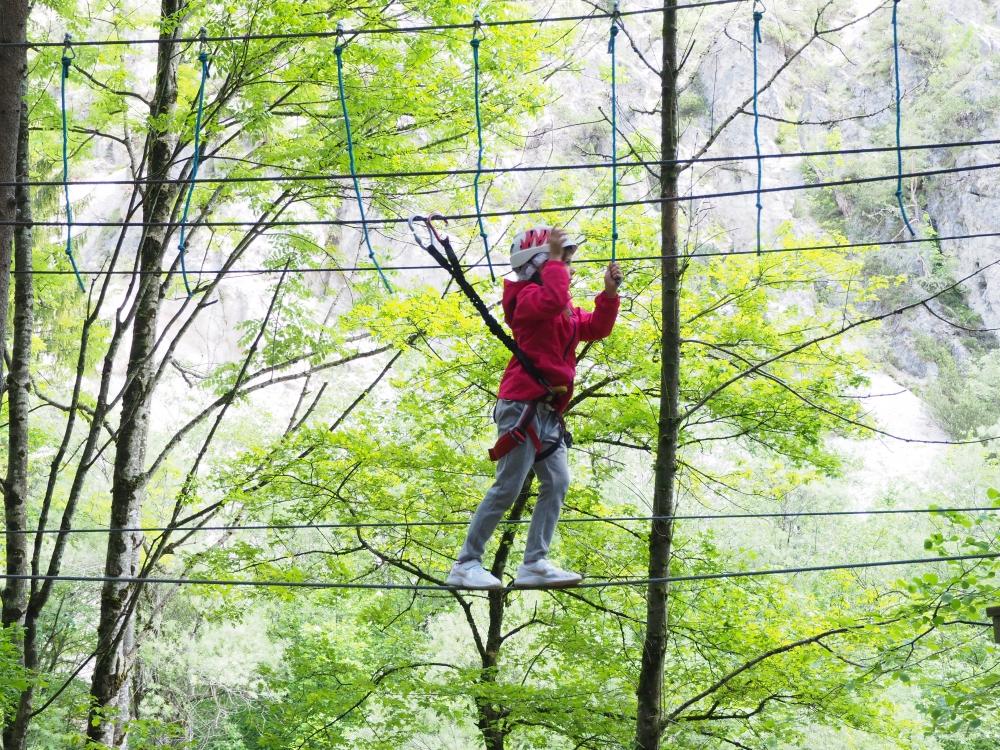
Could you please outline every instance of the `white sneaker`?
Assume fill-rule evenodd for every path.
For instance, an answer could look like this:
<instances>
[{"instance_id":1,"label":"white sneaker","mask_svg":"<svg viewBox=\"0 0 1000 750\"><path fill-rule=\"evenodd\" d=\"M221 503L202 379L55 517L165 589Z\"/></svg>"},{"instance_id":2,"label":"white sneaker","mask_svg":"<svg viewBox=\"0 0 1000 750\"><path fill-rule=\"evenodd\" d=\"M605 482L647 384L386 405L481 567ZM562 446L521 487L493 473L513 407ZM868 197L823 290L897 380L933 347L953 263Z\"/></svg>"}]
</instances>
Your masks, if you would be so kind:
<instances>
[{"instance_id":1,"label":"white sneaker","mask_svg":"<svg viewBox=\"0 0 1000 750\"><path fill-rule=\"evenodd\" d=\"M502 582L483 568L482 563L478 559L454 564L446 580L447 585L467 589L481 589L485 590L502 588Z\"/></svg>"},{"instance_id":2,"label":"white sneaker","mask_svg":"<svg viewBox=\"0 0 1000 750\"><path fill-rule=\"evenodd\" d=\"M533 563L525 563L519 566L516 578L513 585L520 587L551 587L558 588L575 586L582 580L583 576L579 574L561 569L553 564L548 560L544 558Z\"/></svg>"}]
</instances>

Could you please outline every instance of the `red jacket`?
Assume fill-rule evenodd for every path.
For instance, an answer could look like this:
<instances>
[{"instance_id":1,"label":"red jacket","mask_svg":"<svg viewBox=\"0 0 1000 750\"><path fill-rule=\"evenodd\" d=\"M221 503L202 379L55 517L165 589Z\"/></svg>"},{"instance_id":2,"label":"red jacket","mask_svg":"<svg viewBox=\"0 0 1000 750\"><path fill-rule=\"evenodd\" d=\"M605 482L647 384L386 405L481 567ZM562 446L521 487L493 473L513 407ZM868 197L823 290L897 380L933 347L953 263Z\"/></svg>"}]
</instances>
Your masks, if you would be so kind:
<instances>
[{"instance_id":1,"label":"red jacket","mask_svg":"<svg viewBox=\"0 0 1000 750\"><path fill-rule=\"evenodd\" d=\"M618 297L601 293L596 297L594 313L590 313L573 306L569 291L570 276L567 266L560 261L548 260L541 269L542 284L505 280L502 304L506 322L512 331L516 342L523 352L541 371L552 386L567 386L567 393L554 404L562 412L570 400L576 367L576 347L580 341L598 340L609 335L615 323L620 303ZM512 357L503 375L498 396L503 399L525 401L538 399L547 394L546 390Z\"/></svg>"}]
</instances>

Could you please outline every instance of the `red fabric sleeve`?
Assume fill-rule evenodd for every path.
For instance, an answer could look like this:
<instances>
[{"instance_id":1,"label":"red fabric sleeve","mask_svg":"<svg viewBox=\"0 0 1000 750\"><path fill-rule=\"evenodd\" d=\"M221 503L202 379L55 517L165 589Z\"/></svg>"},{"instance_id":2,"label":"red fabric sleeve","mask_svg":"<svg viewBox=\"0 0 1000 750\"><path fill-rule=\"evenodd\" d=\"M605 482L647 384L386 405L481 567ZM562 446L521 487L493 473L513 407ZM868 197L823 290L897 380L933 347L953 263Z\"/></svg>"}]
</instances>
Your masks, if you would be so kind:
<instances>
[{"instance_id":1,"label":"red fabric sleeve","mask_svg":"<svg viewBox=\"0 0 1000 750\"><path fill-rule=\"evenodd\" d=\"M566 265L560 261L548 260L541 269L542 285L532 284L526 286L518 293L514 317L515 324L533 321L547 320L555 317L562 313L570 303L569 285L570 276Z\"/></svg>"},{"instance_id":2,"label":"red fabric sleeve","mask_svg":"<svg viewBox=\"0 0 1000 750\"><path fill-rule=\"evenodd\" d=\"M585 341L592 341L607 337L612 332L620 305L620 298L616 296L612 297L602 292L595 299L595 308L593 313L578 310L580 329L580 340Z\"/></svg>"}]
</instances>

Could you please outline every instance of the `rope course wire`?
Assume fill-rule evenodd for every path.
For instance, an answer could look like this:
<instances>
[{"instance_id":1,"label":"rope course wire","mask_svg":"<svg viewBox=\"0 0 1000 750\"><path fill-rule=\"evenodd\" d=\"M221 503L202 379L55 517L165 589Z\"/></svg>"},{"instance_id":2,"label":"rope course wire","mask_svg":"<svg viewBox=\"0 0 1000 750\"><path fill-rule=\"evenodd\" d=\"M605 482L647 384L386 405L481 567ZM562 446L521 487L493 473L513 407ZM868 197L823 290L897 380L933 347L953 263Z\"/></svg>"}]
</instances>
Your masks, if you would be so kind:
<instances>
[{"instance_id":1,"label":"rope course wire","mask_svg":"<svg viewBox=\"0 0 1000 750\"><path fill-rule=\"evenodd\" d=\"M161 577L9 574L0 574L0 580L46 581L86 583L140 583L146 585L183 585L276 588L393 590L418 591L442 591L451 592L464 589L441 584L385 583L366 583L358 582L216 579L176 578ZM841 570L853 570L910 565L938 564L948 562L999 559L1000 552L945 556L929 558L917 558L793 567L668 576L657 578L613 578L591 581L587 580L567 590L593 588L644 586L659 584L760 577ZM542 589L549 591L558 591L563 589L542 587L507 587L508 590Z\"/></svg>"},{"instance_id":2,"label":"rope course wire","mask_svg":"<svg viewBox=\"0 0 1000 750\"><path fill-rule=\"evenodd\" d=\"M352 37L362 35L402 34L465 30L471 30L474 23L456 23L452 24L432 24L394 27L343 29L344 33ZM206 41L212 43L306 39L326 39L337 36L337 31L317 31L313 32L290 32L280 33L207 36ZM490 21L490 27L501 27L597 20L611 18L613 14L606 12L596 12L583 15L556 16L545 18L527 18ZM694 2L632 10L619 14L625 16L657 14L672 10L694 9L742 3L748 0L701 0ZM117 46L158 45L162 40L155 38L88 40L76 42L76 46ZM0 42L0 47L24 47L38 49L63 46L61 42L44 41ZM180 37L172 41L181 44L200 43L200 37Z\"/></svg>"},{"instance_id":3,"label":"rope course wire","mask_svg":"<svg viewBox=\"0 0 1000 750\"><path fill-rule=\"evenodd\" d=\"M65 202L65 212L66 216L65 251L73 270L80 292L86 291L81 277L73 254L72 237L73 216L69 193L69 158L68 119L66 101L66 86L73 60L75 56L71 35L67 33L64 38L61 62L60 99L62 139L62 157L63 175L62 184Z\"/></svg>"},{"instance_id":4,"label":"rope course wire","mask_svg":"<svg viewBox=\"0 0 1000 750\"><path fill-rule=\"evenodd\" d=\"M759 135L759 124L760 120L758 106L759 93L758 88L758 44L762 43L761 24L764 12L764 6L758 0L754 0L753 19L753 130L757 166L756 187L756 241L758 256L761 248L761 229L762 207L761 197L762 179L762 168L761 151Z\"/></svg>"},{"instance_id":5,"label":"rope course wire","mask_svg":"<svg viewBox=\"0 0 1000 750\"><path fill-rule=\"evenodd\" d=\"M216 532L253 531L296 531L376 528L380 529L467 526L468 520L439 521L421 520L420 521L370 522L353 522L262 524L148 526L115 528L102 527L31 529L20 529L8 531L12 535L100 534L107 533ZM963 513L1000 513L1000 506L960 506L956 507L939 507L859 510L740 513L694 514L676 514L669 516L573 516L560 518L559 524L618 523L664 521L766 520L772 519L870 516ZM513 519L503 518L498 524L514 526L530 524L531 518Z\"/></svg>"},{"instance_id":6,"label":"rope course wire","mask_svg":"<svg viewBox=\"0 0 1000 750\"><path fill-rule=\"evenodd\" d=\"M194 128L191 179L188 188L180 222L178 250L184 287L189 298L192 293L188 278L186 266L186 231L188 214L200 164L201 134L201 126L204 107L204 97L207 80L209 76L209 56L207 51L206 30L203 26L200 33L201 45L198 57L201 67L201 78L197 96L197 108Z\"/></svg>"},{"instance_id":7,"label":"rope course wire","mask_svg":"<svg viewBox=\"0 0 1000 750\"><path fill-rule=\"evenodd\" d=\"M998 553L973 554L858 563L824 565L752 571L732 571L710 574L672 576L656 579L616 579L583 583L582 588L641 585L660 583L761 576L847 569L856 569L902 565L938 563L952 561L994 559L1000 557ZM7 580L43 580L89 582L104 582L108 581L200 585L255 586L273 586L307 588L364 588L368 589L453 590L452 587L414 584L375 584L295 581L253 581L205 579L182 579L134 577L19 575L4 574L0 578ZM649 9L620 14L617 1L612 14L595 14L579 17L568 17L501 22L496 25L511 25L519 23L543 23L559 21L611 17L612 22L609 52L612 56L612 204L612 261L616 257L615 245L617 238L617 179L615 53L614 43L619 16L661 11L665 8ZM647 520L710 518L755 518L893 513L913 513L994 511L998 508L970 508L936 509L929 508L874 511L817 511L801 513L739 514L703 516L579 518L564 519L564 522ZM754 127L757 167L757 253L761 254L761 192L782 191L841 184L856 184L888 178L870 178L819 184L761 189L761 155L758 133L759 118L757 110L757 43L760 39L760 22L762 13L754 11ZM343 31L339 23L336 33L338 41L336 49L340 95L347 132L350 166L361 215L361 223L370 258L387 289L392 289L375 257L370 242L356 170L342 73ZM198 55L203 65L195 130L195 150L190 183L180 226L180 258L185 287L190 295L184 260L185 247L184 240L187 214L197 176L199 153L199 135L205 84L208 73L207 54L203 51ZM899 0L893 0L893 21L896 80L896 108L897 197L904 221L911 234L915 235L907 217L902 198L902 148L900 140L900 93L896 10ZM64 54L62 79L64 188L66 192L67 252L81 288L84 289L71 250L70 230L73 224L69 201L68 184L67 130L65 100L65 85L70 63ZM478 185L482 172L482 138L479 114L478 55L478 39L474 38L472 44L476 61L476 113L479 156L475 179L477 218L486 250L486 258L493 278L493 268L479 204ZM209 41L247 41L254 39L329 37L332 33L301 35L268 35L207 38L204 28L198 39L203 45ZM431 26L388 29L361 29L350 33L393 33L468 28L467 23L435 27ZM606 203L592 206L542 209L513 212L494 212L488 216L509 216L557 211L607 207ZM374 524L313 525L240 527L220 527L229 530L240 528L307 528L368 527ZM998 167L1000 163L955 169L938 170L912 174L907 177L970 171ZM118 224L106 223L85 223L81 226L172 226L172 222L134 224L123 222ZM728 4L742 0L715 0L671 7L677 8L701 7ZM107 42L82 42L87 45L108 44L138 44L158 42L158 40L116 40ZM395 526L430 525L465 525L465 521L449 522L414 522L390 525ZM348 225L356 223L351 221L325 222L282 222L281 225L339 224ZM205 222L204 226L243 226L245 222ZM703 199L744 194L740 191L694 197ZM25 533L62 533L75 530L41 530ZM664 202L656 201L630 201L623 205L635 205ZM133 530L182 531L181 527ZM58 226L62 224L49 222L35 222L36 226ZM55 46L55 43L29 44L27 46ZM397 223L406 220L380 220L379 223ZM63 44L69 49L69 34ZM478 16L472 27L479 29ZM456 216L452 219L472 218L467 216ZM678 199L692 200L690 195ZM211 527L195 527L201 531ZM526 523L522 520L507 523ZM888 243L864 243L868 245ZM139 181L126 181L131 184Z\"/></svg>"},{"instance_id":8,"label":"rope course wire","mask_svg":"<svg viewBox=\"0 0 1000 750\"><path fill-rule=\"evenodd\" d=\"M618 168L669 166L676 165L715 164L756 160L875 154L898 151L896 146L883 146L846 149L803 151L793 152L686 158L667 160L646 160L618 161ZM385 179L459 176L531 172L584 170L610 168L610 163L600 162L557 165L526 165L478 169L424 170L357 173L357 179ZM314 174L226 177L201 177L188 181L198 184L233 184L267 182L271 183L350 180L355 177L348 173ZM121 186L167 184L177 182L171 178L137 178L133 179L72 180L67 183L72 186ZM1000 139L977 140L918 144L898 147L903 151L946 149L1000 145ZM29 187L63 186L63 180L29 180L22 182L0 182L0 187L11 187L19 184ZM227 157L216 157L222 162Z\"/></svg>"},{"instance_id":9,"label":"rope course wire","mask_svg":"<svg viewBox=\"0 0 1000 750\"><path fill-rule=\"evenodd\" d=\"M480 70L479 49L481 41L480 34L482 26L478 12L474 18L473 34L470 43L473 52L474 70L474 95L477 142L477 165L473 184L474 188L474 195L479 233L483 244L485 256L489 269L491 280L495 282L496 278L491 258L488 235L485 229L481 213L481 205L479 187L483 170L482 165L484 148L480 107Z\"/></svg>"},{"instance_id":10,"label":"rope course wire","mask_svg":"<svg viewBox=\"0 0 1000 750\"><path fill-rule=\"evenodd\" d=\"M367 219L284 220L267 222L268 227L287 226L354 226L360 224L364 227L371 225L385 226L407 224L408 218L391 218ZM762 188L761 193L774 193L873 183L898 179L896 175L881 175L821 182L792 184ZM671 202L701 201L722 198L732 198L756 194L756 189L686 195L619 201L618 206L660 205ZM612 207L610 203L584 204L486 212L481 215L490 218L520 216L605 209ZM958 167L938 168L905 173L903 177L923 177L967 173L1000 168L1000 161ZM146 222L140 221L92 221L88 222L76 222L75 226L92 227L176 227L177 221ZM259 220L201 221L197 226L212 227L238 227L259 225ZM445 215L440 218L450 221L472 220L477 218L478 213ZM61 221L32 221L30 225L40 227L60 227L66 224ZM30 222L14 220L0 222L0 226L21 226Z\"/></svg>"},{"instance_id":11,"label":"rope course wire","mask_svg":"<svg viewBox=\"0 0 1000 750\"><path fill-rule=\"evenodd\" d=\"M352 134L344 86L343 65L343 52L346 45L341 24L338 21L337 32L337 43L335 47L339 94L346 133L350 170L353 181L360 217L361 226L369 257L376 269L387 291L392 292L392 288L387 278L380 267L376 258L371 244L359 182L357 177Z\"/></svg>"},{"instance_id":12,"label":"rope course wire","mask_svg":"<svg viewBox=\"0 0 1000 750\"><path fill-rule=\"evenodd\" d=\"M905 225L912 237L916 234L909 221L903 200L902 186L903 172L901 141L901 92L899 64L899 52L897 11L900 0L893 0L892 13L893 44L895 91L895 126L898 180L895 195Z\"/></svg>"},{"instance_id":13,"label":"rope course wire","mask_svg":"<svg viewBox=\"0 0 1000 750\"><path fill-rule=\"evenodd\" d=\"M1000 231L969 234L919 238L882 240L863 242L763 249L760 254L778 254L817 251L847 250L885 245L892 246L978 239L1000 238ZM757 250L727 250L671 255L651 255L633 256L623 259L630 262L655 261L672 258L687 259L724 257L756 254ZM288 267L288 273L370 272L379 270L372 266L322 266L318 267ZM252 274L257 275L279 274L285 271L283 267L270 268L224 269L202 271L207 275L227 274L232 276ZM89 275L160 275L170 273L168 269L151 271L134 270L89 270L84 272ZM383 271L441 270L439 265L425 264L382 266ZM21 271L14 269L11 274L26 273L38 276L51 275L66 275L72 272L58 270L36 269ZM610 258L574 258L573 264L607 264ZM463 270L487 267L485 263L466 263L458 266Z\"/></svg>"}]
</instances>

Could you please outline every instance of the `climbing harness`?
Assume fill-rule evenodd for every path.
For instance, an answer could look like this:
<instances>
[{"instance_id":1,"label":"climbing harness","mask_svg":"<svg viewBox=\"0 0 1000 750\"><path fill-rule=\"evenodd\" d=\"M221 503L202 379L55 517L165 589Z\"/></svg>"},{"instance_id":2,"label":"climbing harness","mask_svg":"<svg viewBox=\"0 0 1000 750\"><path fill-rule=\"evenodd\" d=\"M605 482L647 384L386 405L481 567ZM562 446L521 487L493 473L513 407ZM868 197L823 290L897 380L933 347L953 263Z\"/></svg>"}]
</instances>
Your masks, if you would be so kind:
<instances>
[{"instance_id":1,"label":"climbing harness","mask_svg":"<svg viewBox=\"0 0 1000 750\"><path fill-rule=\"evenodd\" d=\"M345 45L342 23L338 22L337 27L337 43L334 50L336 56L339 94L345 126L349 160L349 167L353 182L361 220L363 236L370 258L387 290L391 292L392 288L376 258L371 245L365 213L356 169L351 128L345 93L343 75L343 52Z\"/></svg>"},{"instance_id":2,"label":"climbing harness","mask_svg":"<svg viewBox=\"0 0 1000 750\"><path fill-rule=\"evenodd\" d=\"M521 349L493 315L486 304L464 274L461 263L453 249L448 235L439 231L433 222L438 221L448 222L439 213L426 216L416 215L410 218L408 224L418 246L425 251L445 270L449 273L483 319L491 333L499 339L518 361L527 373L545 389L546 395L535 402L529 402L531 411L530 415L523 414L514 430L501 436L490 453L491 460L497 460L525 440L526 436L536 443L536 450L541 448L531 423L539 404L549 404L567 393L567 386L553 386L536 365ZM416 223L424 223L427 233L426 240L417 232ZM535 460L541 460L551 454L543 451ZM563 426L564 436L568 434Z\"/></svg>"},{"instance_id":3,"label":"climbing harness","mask_svg":"<svg viewBox=\"0 0 1000 750\"><path fill-rule=\"evenodd\" d=\"M491 260L488 236L484 227L481 210L479 187L482 172L483 150L484 152L480 106L480 91L479 78L480 74L479 55L479 48L481 40L478 35L482 27L480 18L477 13L474 18L473 31L473 38L469 41L473 51L474 71L474 89L476 128L478 148L476 173L474 179L474 187L475 203L479 232L483 243L485 255L489 269L491 280L495 282L496 278Z\"/></svg>"},{"instance_id":4,"label":"climbing harness","mask_svg":"<svg viewBox=\"0 0 1000 750\"><path fill-rule=\"evenodd\" d=\"M189 298L192 293L186 270L186 239L187 219L198 172L200 164L200 156L201 144L200 140L202 119L204 108L204 97L207 79L209 75L209 56L207 51L206 30L203 26L198 34L201 42L198 58L201 65L201 79L197 96L197 107L194 134L192 162L187 193L180 221L178 250L183 282Z\"/></svg>"},{"instance_id":5,"label":"climbing harness","mask_svg":"<svg viewBox=\"0 0 1000 750\"><path fill-rule=\"evenodd\" d=\"M755 0L753 16L754 25L753 30L753 105L755 150L757 162L756 207L756 246L758 257L761 253L761 226L762 204L761 198L762 180L762 162L759 135L758 87L758 43L762 43L761 22L766 9L759 0ZM759 4L760 10L757 9Z\"/></svg>"},{"instance_id":6,"label":"climbing harness","mask_svg":"<svg viewBox=\"0 0 1000 750\"><path fill-rule=\"evenodd\" d=\"M560 429L560 435L556 440L548 445L544 446L534 426L535 419L540 408L549 408L543 400L523 402L524 406L516 424L512 429L500 436L493 447L487 452L492 461L497 461L530 439L535 449L535 464L543 461L556 452L560 446L565 444L568 450L572 445L572 435L566 428L563 416L556 411Z\"/></svg>"},{"instance_id":7,"label":"climbing harness","mask_svg":"<svg viewBox=\"0 0 1000 750\"><path fill-rule=\"evenodd\" d=\"M612 16L608 49L611 59L611 103L612 137L612 207L611 260L616 261L616 245L618 237L617 224L618 190L617 169L617 106L616 83L616 52L615 43L616 37L619 32L620 12L619 2L616 0Z\"/></svg>"},{"instance_id":8,"label":"climbing harness","mask_svg":"<svg viewBox=\"0 0 1000 750\"><path fill-rule=\"evenodd\" d=\"M65 252L69 260L80 290L85 291L84 285L73 255L71 231L73 219L69 193L68 168L68 132L66 98L66 84L75 54L72 45L71 35L67 33L64 38L64 50L62 58L62 68L60 92L61 102L62 137L63 183L65 201L66 225Z\"/></svg>"},{"instance_id":9,"label":"climbing harness","mask_svg":"<svg viewBox=\"0 0 1000 750\"><path fill-rule=\"evenodd\" d=\"M900 83L898 29L897 10L900 0L893 0L892 18L895 85L896 119L897 183L897 188L895 193L902 218L906 227L912 236L916 234L910 223L903 201L902 186L902 175L903 171L902 162L901 131L901 88Z\"/></svg>"}]
</instances>

